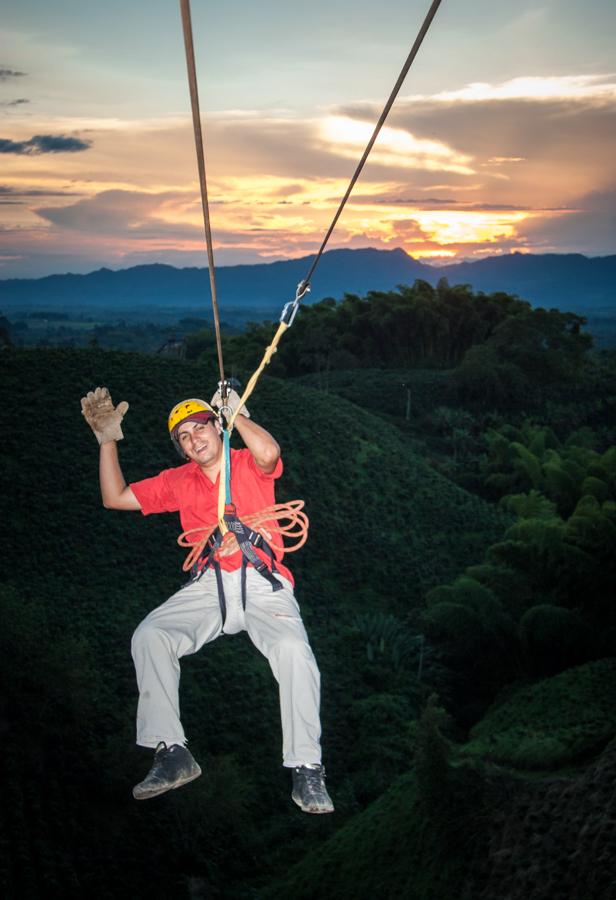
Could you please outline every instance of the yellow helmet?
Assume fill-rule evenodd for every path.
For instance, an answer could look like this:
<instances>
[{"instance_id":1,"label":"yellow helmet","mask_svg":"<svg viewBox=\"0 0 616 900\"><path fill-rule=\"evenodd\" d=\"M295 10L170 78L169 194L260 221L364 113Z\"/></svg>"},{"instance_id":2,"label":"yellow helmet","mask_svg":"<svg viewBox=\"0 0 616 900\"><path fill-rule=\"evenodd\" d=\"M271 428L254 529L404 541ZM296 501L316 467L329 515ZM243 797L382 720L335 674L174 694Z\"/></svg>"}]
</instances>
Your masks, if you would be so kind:
<instances>
[{"instance_id":1,"label":"yellow helmet","mask_svg":"<svg viewBox=\"0 0 616 900\"><path fill-rule=\"evenodd\" d=\"M180 423L199 414L199 418L204 414L209 414L206 418L216 418L217 414L210 404L200 399L193 398L182 401L174 406L169 415L168 420L168 430L173 440L175 430Z\"/></svg>"}]
</instances>

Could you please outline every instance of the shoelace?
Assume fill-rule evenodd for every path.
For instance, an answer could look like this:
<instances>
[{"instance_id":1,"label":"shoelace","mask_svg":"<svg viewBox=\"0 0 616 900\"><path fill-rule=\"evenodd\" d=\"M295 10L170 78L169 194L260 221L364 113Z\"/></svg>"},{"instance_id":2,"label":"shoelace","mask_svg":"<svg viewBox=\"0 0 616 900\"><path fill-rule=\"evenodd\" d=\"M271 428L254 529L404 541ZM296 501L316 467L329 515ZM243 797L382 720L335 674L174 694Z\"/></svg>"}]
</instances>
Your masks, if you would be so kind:
<instances>
[{"instance_id":1,"label":"shoelace","mask_svg":"<svg viewBox=\"0 0 616 900\"><path fill-rule=\"evenodd\" d=\"M164 771L164 765L166 760L169 755L173 754L174 748L178 745L172 745L170 748L164 741L160 741L155 750L155 755L153 764L151 774L157 776L162 768Z\"/></svg>"},{"instance_id":2,"label":"shoelace","mask_svg":"<svg viewBox=\"0 0 616 900\"><path fill-rule=\"evenodd\" d=\"M175 748L179 747L181 745L175 744L169 746L163 741L158 743L155 749L155 757L160 754L164 755L168 754L173 753Z\"/></svg>"},{"instance_id":3,"label":"shoelace","mask_svg":"<svg viewBox=\"0 0 616 900\"><path fill-rule=\"evenodd\" d=\"M165 742L160 742L156 747L154 759L150 774L153 776L159 776L160 771L164 769L164 761L169 752L169 749Z\"/></svg>"}]
</instances>

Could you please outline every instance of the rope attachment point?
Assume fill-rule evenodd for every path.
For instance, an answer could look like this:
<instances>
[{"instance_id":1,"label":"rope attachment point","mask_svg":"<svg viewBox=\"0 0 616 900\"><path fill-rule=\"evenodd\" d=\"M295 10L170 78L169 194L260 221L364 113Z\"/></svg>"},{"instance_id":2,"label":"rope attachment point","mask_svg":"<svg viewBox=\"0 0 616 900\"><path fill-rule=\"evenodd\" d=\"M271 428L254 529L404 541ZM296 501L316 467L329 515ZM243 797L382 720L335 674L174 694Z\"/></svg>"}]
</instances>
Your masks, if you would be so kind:
<instances>
[{"instance_id":1,"label":"rope attachment point","mask_svg":"<svg viewBox=\"0 0 616 900\"><path fill-rule=\"evenodd\" d=\"M310 282L303 280L297 285L296 295L294 300L288 301L283 308L279 320L281 324L285 324L288 329L292 325L299 308L299 304L302 299L311 289Z\"/></svg>"}]
</instances>

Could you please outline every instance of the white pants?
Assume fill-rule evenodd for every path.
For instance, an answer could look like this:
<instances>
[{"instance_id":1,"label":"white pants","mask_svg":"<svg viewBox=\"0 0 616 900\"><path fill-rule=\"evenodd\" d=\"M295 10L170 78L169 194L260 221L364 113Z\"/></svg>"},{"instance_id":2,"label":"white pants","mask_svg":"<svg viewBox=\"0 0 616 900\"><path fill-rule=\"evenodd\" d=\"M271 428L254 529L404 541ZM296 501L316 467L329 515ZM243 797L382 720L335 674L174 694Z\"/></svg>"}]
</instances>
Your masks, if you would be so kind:
<instances>
[{"instance_id":1,"label":"white pants","mask_svg":"<svg viewBox=\"0 0 616 900\"><path fill-rule=\"evenodd\" d=\"M319 705L320 695L320 676L306 633L290 582L278 575L283 588L275 593L268 582L252 568L248 566L246 590L247 599L245 612L241 603L241 570L222 573L227 612L224 633L231 634L245 630L254 644L268 660L279 687L283 742L283 765L289 768L300 764L321 762ZM208 570L199 581L186 585L144 619L133 634L132 649L139 691L137 718L137 744L154 748L160 742L185 744L185 735L179 716L180 657L194 652L223 633L217 585L214 570Z\"/></svg>"}]
</instances>

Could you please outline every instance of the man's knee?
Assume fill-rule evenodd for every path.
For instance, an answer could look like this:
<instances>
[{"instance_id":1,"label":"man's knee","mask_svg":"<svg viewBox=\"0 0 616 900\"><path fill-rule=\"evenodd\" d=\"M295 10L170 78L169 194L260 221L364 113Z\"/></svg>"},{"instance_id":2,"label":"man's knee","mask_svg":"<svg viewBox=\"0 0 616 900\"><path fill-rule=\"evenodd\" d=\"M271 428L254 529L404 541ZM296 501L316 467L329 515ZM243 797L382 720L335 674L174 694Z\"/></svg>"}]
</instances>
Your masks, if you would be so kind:
<instances>
[{"instance_id":1,"label":"man's knee","mask_svg":"<svg viewBox=\"0 0 616 900\"><path fill-rule=\"evenodd\" d=\"M306 640L298 635L290 634L286 634L279 637L274 648L274 652L280 662L295 662L306 663L316 667L316 662L310 646Z\"/></svg>"},{"instance_id":2,"label":"man's knee","mask_svg":"<svg viewBox=\"0 0 616 900\"><path fill-rule=\"evenodd\" d=\"M147 618L139 624L132 635L131 644L131 650L133 657L154 644L160 642L161 638L160 630Z\"/></svg>"}]
</instances>

